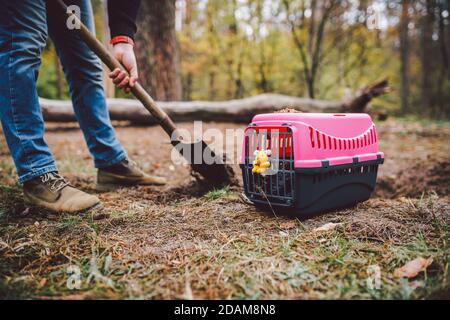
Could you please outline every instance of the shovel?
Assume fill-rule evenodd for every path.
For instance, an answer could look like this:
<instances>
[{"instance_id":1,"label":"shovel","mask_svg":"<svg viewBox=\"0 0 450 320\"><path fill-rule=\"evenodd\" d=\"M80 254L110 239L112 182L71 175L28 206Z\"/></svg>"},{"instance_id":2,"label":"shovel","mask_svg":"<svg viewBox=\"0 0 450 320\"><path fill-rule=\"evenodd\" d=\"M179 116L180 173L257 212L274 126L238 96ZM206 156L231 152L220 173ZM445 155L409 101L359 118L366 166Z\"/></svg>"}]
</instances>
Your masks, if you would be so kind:
<instances>
[{"instance_id":1,"label":"shovel","mask_svg":"<svg viewBox=\"0 0 450 320\"><path fill-rule=\"evenodd\" d=\"M236 183L234 172L231 166L225 164L225 157L217 155L203 140L192 143L184 140L178 131L174 123L166 113L158 106L154 100L138 82L131 89L132 94L136 97L158 122L171 139L171 143L174 147L188 162L191 165L192 171L197 173L208 183L215 186L222 186ZM125 70L119 61L113 57L105 47L89 30L78 18L74 13L67 9L67 5L61 0L57 1L66 14L68 18L73 19L74 24L81 27L73 31L78 33L81 38L88 46L102 61L111 71L118 69ZM204 154L209 158L206 162L204 159Z\"/></svg>"}]
</instances>

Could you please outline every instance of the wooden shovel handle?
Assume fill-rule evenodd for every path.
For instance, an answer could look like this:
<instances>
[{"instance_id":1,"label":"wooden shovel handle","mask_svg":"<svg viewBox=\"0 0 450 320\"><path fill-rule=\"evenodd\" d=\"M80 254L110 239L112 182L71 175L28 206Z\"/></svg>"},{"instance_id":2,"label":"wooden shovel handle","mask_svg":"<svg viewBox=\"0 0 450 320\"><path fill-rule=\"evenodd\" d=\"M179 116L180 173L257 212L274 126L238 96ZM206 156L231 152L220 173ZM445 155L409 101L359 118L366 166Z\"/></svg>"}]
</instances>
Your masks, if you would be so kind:
<instances>
[{"instance_id":1,"label":"wooden shovel handle","mask_svg":"<svg viewBox=\"0 0 450 320\"><path fill-rule=\"evenodd\" d=\"M61 7L65 12L67 16L72 18L80 27L77 31L82 39L89 47L103 62L108 68L112 71L118 68L127 72L118 60L110 54L110 53L105 47L89 30L78 18L73 12L67 12L67 5L62 0L58 0ZM154 100L139 83L136 83L134 87L131 88L131 92L158 121L167 134L171 137L176 130L176 126L167 114L158 106Z\"/></svg>"}]
</instances>

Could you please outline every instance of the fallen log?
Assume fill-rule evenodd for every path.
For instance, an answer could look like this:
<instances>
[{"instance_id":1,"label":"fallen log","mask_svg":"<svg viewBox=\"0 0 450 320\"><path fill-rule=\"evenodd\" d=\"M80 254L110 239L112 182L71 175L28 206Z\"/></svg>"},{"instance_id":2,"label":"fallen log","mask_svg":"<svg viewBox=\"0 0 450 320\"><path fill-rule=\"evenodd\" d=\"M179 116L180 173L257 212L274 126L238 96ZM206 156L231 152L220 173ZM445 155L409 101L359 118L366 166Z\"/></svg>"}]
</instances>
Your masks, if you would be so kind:
<instances>
[{"instance_id":1,"label":"fallen log","mask_svg":"<svg viewBox=\"0 0 450 320\"><path fill-rule=\"evenodd\" d=\"M248 123L255 114L278 111L287 107L304 112L363 112L372 98L384 93L388 92L388 82L384 81L362 90L360 95L348 101L337 102L295 97L276 94L265 94L243 99L215 102L211 101L167 102L158 102L162 109L176 122L199 120L206 121L212 121ZM137 100L129 99L107 99L111 120L128 121L139 124L151 124L156 123L146 109ZM39 98L45 121L54 122L71 122L76 120L72 107L71 101Z\"/></svg>"},{"instance_id":2,"label":"fallen log","mask_svg":"<svg viewBox=\"0 0 450 320\"><path fill-rule=\"evenodd\" d=\"M387 78L372 85L366 87L360 90L357 96L344 103L344 111L348 112L359 113L365 112L366 109L371 100L376 97L392 92L392 88L390 87Z\"/></svg>"}]
</instances>

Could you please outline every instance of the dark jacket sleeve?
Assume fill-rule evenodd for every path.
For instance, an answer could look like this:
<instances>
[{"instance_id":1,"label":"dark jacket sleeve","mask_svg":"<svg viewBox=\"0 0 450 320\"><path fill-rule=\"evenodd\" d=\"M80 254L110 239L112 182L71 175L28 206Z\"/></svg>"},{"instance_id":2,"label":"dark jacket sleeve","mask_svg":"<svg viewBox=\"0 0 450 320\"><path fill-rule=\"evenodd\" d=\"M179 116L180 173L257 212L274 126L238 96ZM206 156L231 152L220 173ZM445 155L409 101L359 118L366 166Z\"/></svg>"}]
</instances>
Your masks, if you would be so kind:
<instances>
[{"instance_id":1,"label":"dark jacket sleeve","mask_svg":"<svg viewBox=\"0 0 450 320\"><path fill-rule=\"evenodd\" d=\"M134 39L134 36L137 30L136 24L136 20L140 4L140 0L108 0L108 7L109 23L111 34L111 38L118 36L127 36Z\"/></svg>"}]
</instances>

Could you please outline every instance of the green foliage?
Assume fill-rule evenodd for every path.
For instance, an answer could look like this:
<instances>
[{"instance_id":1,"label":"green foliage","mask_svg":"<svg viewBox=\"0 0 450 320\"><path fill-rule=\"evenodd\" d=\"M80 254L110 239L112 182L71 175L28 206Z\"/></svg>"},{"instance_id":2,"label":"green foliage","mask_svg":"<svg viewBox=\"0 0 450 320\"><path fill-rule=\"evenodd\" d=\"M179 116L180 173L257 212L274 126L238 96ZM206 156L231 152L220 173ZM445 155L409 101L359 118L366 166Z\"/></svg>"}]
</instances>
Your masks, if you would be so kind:
<instances>
[{"instance_id":1,"label":"green foliage","mask_svg":"<svg viewBox=\"0 0 450 320\"><path fill-rule=\"evenodd\" d=\"M308 83L305 72L305 63L312 69L315 47L319 42L318 63L314 86L314 97L320 99L340 100L357 93L359 89L382 78L388 78L395 91L374 101L374 108L394 113L400 113L400 97L402 90L400 70L399 35L401 7L400 2L386 3L380 0L364 1L340 1L338 6L334 6L324 21L324 36L320 42L317 37L327 3L334 3L334 0L320 2L312 18L312 2L299 0L236 0L230 1L208 0L177 0L179 5L177 30L180 54L180 74L183 86L183 100L226 100L270 92L298 96L308 96ZM448 72L448 59L443 54L450 51L445 39L435 39L436 35L448 33L448 14L441 17L441 32L436 19L430 46L432 64L429 71L431 80L429 93L432 97L428 106L424 106L423 92L424 88L423 77L423 59L422 45L425 40L420 37L424 23L424 7L416 0L409 5L416 10L411 14L410 49L408 62L409 68L409 95L410 111L436 117L447 114L449 109L444 100L450 90L450 80ZM45 51L38 86L40 96L55 99L58 95L54 53L51 48ZM97 37L104 38L104 8L100 0L95 0L93 4L96 19ZM382 7L381 17L389 23L380 29L369 28L368 21L372 18L374 3ZM304 47L307 57L302 57L300 46ZM127 97L117 90L117 97ZM62 95L67 99L67 89ZM290 31L294 25L295 35Z\"/></svg>"},{"instance_id":2,"label":"green foliage","mask_svg":"<svg viewBox=\"0 0 450 320\"><path fill-rule=\"evenodd\" d=\"M206 199L210 201L216 200L220 198L226 197L230 194L230 190L229 187L227 187L220 189L216 189L207 193L205 196Z\"/></svg>"},{"instance_id":3,"label":"green foliage","mask_svg":"<svg viewBox=\"0 0 450 320\"><path fill-rule=\"evenodd\" d=\"M56 61L56 54L53 47L49 41L49 44L42 56L41 66L37 83L37 87L38 91L40 97L51 99L58 99L58 86L57 82ZM68 98L68 91L67 87L65 83L65 79L62 79L64 85L63 88L64 92L62 98Z\"/></svg>"}]
</instances>

